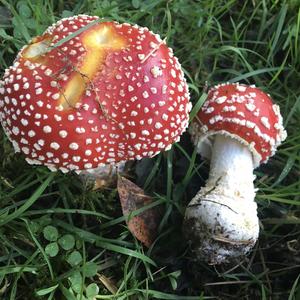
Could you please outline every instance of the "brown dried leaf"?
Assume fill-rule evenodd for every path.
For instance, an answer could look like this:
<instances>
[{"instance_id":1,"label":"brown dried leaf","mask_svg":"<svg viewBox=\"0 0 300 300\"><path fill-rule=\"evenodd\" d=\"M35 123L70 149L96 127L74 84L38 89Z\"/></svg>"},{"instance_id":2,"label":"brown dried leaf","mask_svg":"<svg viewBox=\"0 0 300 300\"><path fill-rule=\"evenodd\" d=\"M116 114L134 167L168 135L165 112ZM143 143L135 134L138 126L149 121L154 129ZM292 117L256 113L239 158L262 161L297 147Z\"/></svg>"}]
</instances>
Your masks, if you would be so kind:
<instances>
[{"instance_id":1,"label":"brown dried leaf","mask_svg":"<svg viewBox=\"0 0 300 300\"><path fill-rule=\"evenodd\" d=\"M118 190L123 213L124 216L129 216L129 220L126 220L128 227L132 234L146 246L150 247L157 235L157 230L159 225L160 215L158 207L150 208L141 213L134 217L130 217L130 214L139 209L153 202L153 199L149 196L145 195L144 191L139 187L124 177L120 176L118 180Z\"/></svg>"}]
</instances>

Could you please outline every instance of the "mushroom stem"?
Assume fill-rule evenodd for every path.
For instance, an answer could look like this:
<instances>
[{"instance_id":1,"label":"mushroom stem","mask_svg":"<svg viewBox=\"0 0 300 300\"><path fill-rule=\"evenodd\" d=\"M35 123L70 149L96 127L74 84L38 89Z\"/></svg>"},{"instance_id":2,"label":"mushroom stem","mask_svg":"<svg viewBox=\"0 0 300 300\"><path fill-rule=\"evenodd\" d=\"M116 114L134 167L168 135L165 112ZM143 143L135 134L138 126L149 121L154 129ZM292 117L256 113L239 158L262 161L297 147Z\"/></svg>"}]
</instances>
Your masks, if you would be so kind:
<instances>
[{"instance_id":1,"label":"mushroom stem","mask_svg":"<svg viewBox=\"0 0 300 300\"><path fill-rule=\"evenodd\" d=\"M205 187L200 190L187 207L185 218L184 230L187 237L192 243L192 248L199 259L207 261L211 264L218 264L245 255L254 245L258 237L259 231L259 225L257 215L257 206L254 200L255 197L253 167L253 160L252 155L247 146L243 145L239 141L227 136L216 135L212 151L211 167L208 180Z\"/></svg>"},{"instance_id":2,"label":"mushroom stem","mask_svg":"<svg viewBox=\"0 0 300 300\"><path fill-rule=\"evenodd\" d=\"M123 173L125 168L125 163L126 162L122 161L117 163L100 166L96 168L83 171L80 172L80 176L83 181L93 184L95 189L97 189L116 184L118 172L119 173Z\"/></svg>"}]
</instances>

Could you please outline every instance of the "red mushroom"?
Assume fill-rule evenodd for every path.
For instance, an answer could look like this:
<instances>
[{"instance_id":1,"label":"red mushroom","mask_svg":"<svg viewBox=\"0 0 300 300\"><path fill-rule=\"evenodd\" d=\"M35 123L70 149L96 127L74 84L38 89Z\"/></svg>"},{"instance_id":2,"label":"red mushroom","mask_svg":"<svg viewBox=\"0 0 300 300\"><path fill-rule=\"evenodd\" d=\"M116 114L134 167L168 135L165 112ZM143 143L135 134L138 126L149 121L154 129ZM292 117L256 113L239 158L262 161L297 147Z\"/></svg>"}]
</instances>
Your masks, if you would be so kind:
<instances>
[{"instance_id":1,"label":"red mushroom","mask_svg":"<svg viewBox=\"0 0 300 300\"><path fill-rule=\"evenodd\" d=\"M59 169L64 172L71 170L79 171L122 161L154 156L161 151L169 149L173 143L177 141L188 125L188 115L190 108L188 88L178 60L160 37L146 28L113 22L103 22L97 17L79 15L61 20L47 29L43 35L35 38L20 51L13 65L5 71L3 80L0 84L0 120L7 135L12 142L16 152L22 152L30 164L42 164L53 170Z\"/></svg>"},{"instance_id":2,"label":"red mushroom","mask_svg":"<svg viewBox=\"0 0 300 300\"><path fill-rule=\"evenodd\" d=\"M204 156L211 159L209 179L206 184L191 201L187 208L185 216L185 233L194 245L194 249L198 257L207 261L212 264L222 263L245 254L252 248L258 238L259 226L256 208L253 169L259 166L262 162L266 163L269 157L275 154L276 149L286 137L286 132L283 127L279 107L272 103L271 97L255 87L238 84L220 84L209 91L207 99L191 126L191 134L198 151Z\"/></svg>"}]
</instances>

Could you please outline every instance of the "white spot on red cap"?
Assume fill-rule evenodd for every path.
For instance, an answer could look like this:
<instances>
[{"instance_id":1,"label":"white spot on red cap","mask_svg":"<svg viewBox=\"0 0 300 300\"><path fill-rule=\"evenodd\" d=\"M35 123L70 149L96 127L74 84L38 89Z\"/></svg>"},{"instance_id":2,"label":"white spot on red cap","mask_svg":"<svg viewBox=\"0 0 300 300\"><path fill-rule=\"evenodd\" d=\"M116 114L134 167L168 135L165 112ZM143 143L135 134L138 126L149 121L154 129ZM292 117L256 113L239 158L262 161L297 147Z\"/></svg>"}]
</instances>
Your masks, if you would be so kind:
<instances>
[{"instance_id":1,"label":"white spot on red cap","mask_svg":"<svg viewBox=\"0 0 300 300\"><path fill-rule=\"evenodd\" d=\"M150 71L154 78L156 78L160 76L162 76L162 69L161 71L160 67L156 66L153 66Z\"/></svg>"},{"instance_id":2,"label":"white spot on red cap","mask_svg":"<svg viewBox=\"0 0 300 300\"><path fill-rule=\"evenodd\" d=\"M47 125L43 127L43 131L46 133L51 133L52 132L52 128L48 125Z\"/></svg>"},{"instance_id":3,"label":"white spot on red cap","mask_svg":"<svg viewBox=\"0 0 300 300\"><path fill-rule=\"evenodd\" d=\"M52 142L50 145L51 148L57 150L61 147L60 146L57 142Z\"/></svg>"},{"instance_id":4,"label":"white spot on red cap","mask_svg":"<svg viewBox=\"0 0 300 300\"><path fill-rule=\"evenodd\" d=\"M77 143L73 142L71 144L70 142L69 148L73 150L77 150L79 147L79 145Z\"/></svg>"},{"instance_id":5,"label":"white spot on red cap","mask_svg":"<svg viewBox=\"0 0 300 300\"><path fill-rule=\"evenodd\" d=\"M60 130L59 132L59 136L63 138L66 138L68 134L69 133L65 130Z\"/></svg>"}]
</instances>

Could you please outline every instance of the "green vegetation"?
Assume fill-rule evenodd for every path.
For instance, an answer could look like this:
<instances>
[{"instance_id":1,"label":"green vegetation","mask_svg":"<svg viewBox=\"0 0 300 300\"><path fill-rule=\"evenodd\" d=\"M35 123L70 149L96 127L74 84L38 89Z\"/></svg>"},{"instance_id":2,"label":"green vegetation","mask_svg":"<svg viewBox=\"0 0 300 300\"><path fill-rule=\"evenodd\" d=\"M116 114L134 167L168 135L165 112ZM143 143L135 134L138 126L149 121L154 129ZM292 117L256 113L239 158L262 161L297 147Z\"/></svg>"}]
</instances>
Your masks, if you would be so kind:
<instances>
[{"instance_id":1,"label":"green vegetation","mask_svg":"<svg viewBox=\"0 0 300 300\"><path fill-rule=\"evenodd\" d=\"M300 271L300 23L300 5L298 0L202 0L198 1L186 0L113 0L64 0L0 0L0 65L1 75L12 62L18 50L34 36L41 34L49 25L61 18L81 13L107 17L122 22L130 22L145 26L167 38L168 44L173 47L185 71L194 105L199 108L203 99L202 94L206 86L225 81L255 84L271 95L281 108L288 134L288 138L268 164L257 169L255 185L259 188L256 199L259 205L259 214L261 221L261 233L259 243L249 257L238 264L213 267L194 262L183 240L181 227L185 206L204 182L209 167L194 151L187 132L173 149L154 158L137 162L132 169L137 183L157 198L159 204L163 204L164 214L161 220L159 237L150 249L146 249L131 236L124 222L116 190L94 191L74 174L51 173L46 168L29 166L21 155L14 154L12 147L4 134L0 133L0 299L173 299L274 299L300 299L299 275Z\"/></svg>"}]
</instances>

